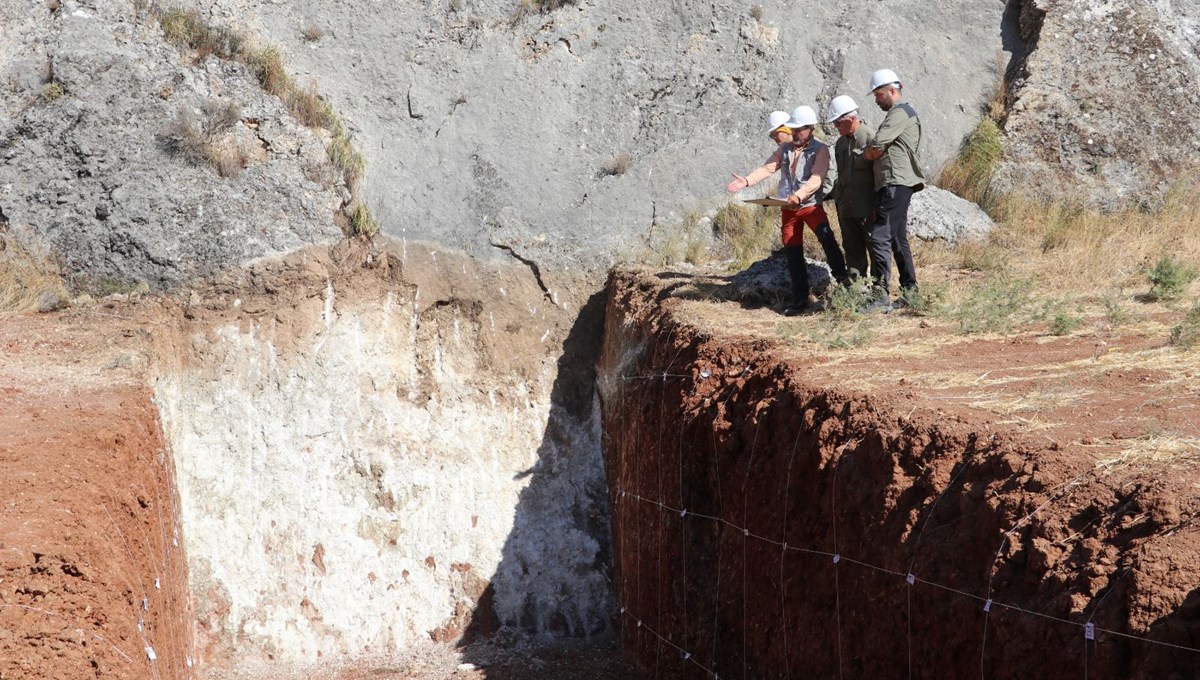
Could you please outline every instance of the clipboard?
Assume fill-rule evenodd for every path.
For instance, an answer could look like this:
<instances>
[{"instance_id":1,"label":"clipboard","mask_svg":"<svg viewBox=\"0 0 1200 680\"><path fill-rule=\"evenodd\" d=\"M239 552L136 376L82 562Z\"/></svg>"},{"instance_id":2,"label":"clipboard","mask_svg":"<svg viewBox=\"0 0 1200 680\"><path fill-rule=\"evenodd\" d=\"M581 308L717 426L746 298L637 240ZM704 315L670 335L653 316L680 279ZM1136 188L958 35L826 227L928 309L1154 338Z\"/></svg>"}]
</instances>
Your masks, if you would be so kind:
<instances>
[{"instance_id":1,"label":"clipboard","mask_svg":"<svg viewBox=\"0 0 1200 680\"><path fill-rule=\"evenodd\" d=\"M759 198L755 199L747 199L742 202L771 207L799 207L788 203L787 201L773 198Z\"/></svg>"}]
</instances>

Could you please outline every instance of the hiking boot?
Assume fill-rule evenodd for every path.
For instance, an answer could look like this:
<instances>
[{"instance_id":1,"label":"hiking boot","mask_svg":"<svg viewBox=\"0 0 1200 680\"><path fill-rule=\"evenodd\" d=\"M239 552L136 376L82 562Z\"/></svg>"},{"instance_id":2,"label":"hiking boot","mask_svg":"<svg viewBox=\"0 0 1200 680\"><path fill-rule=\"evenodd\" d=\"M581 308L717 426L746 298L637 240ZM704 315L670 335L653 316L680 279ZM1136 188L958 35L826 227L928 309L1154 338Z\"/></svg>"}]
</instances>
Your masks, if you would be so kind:
<instances>
[{"instance_id":1,"label":"hiking boot","mask_svg":"<svg viewBox=\"0 0 1200 680\"><path fill-rule=\"evenodd\" d=\"M875 296L871 300L860 306L857 310L860 314L883 313L888 313L892 311L893 307L887 294L883 293Z\"/></svg>"}]
</instances>

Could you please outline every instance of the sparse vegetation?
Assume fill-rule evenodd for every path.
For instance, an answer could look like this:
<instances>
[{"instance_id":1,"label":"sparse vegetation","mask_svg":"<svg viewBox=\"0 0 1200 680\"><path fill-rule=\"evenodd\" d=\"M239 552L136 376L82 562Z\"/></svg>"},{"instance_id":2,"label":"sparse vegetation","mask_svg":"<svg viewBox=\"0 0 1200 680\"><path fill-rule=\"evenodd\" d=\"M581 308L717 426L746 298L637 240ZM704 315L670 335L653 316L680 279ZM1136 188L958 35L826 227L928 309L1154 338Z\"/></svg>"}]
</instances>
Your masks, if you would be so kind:
<instances>
[{"instance_id":1,"label":"sparse vegetation","mask_svg":"<svg viewBox=\"0 0 1200 680\"><path fill-rule=\"evenodd\" d=\"M288 74L279 50L272 46L253 48L244 35L226 28L209 25L196 11L176 8L152 8L168 40L179 46L195 50L198 60L211 55L245 64L249 68L265 91L281 99L291 114L301 123L311 128L324 130L330 134L326 147L328 160L344 181L352 196L342 209L354 234L372 234L378 231L378 224L358 195L358 185L366 169L366 159L354 146L340 118L326 100L322 98L313 86L301 87ZM212 162L218 168L232 169L234 164L228 155ZM324 32L311 24L305 31L305 40L312 34L318 39ZM244 166L245 158L240 149L232 149L240 163ZM563 0L540 0L544 2L564 4ZM310 33L310 29L316 29L320 34Z\"/></svg>"},{"instance_id":2,"label":"sparse vegetation","mask_svg":"<svg viewBox=\"0 0 1200 680\"><path fill-rule=\"evenodd\" d=\"M1191 349L1200 344L1200 304L1196 304L1190 309L1182 320L1172 328L1170 339L1171 344L1184 349Z\"/></svg>"},{"instance_id":3,"label":"sparse vegetation","mask_svg":"<svg viewBox=\"0 0 1200 680\"><path fill-rule=\"evenodd\" d=\"M625 174L632 164L632 159L627 152L621 151L614 158L602 167L600 176L620 176Z\"/></svg>"},{"instance_id":4,"label":"sparse vegetation","mask_svg":"<svg viewBox=\"0 0 1200 680\"><path fill-rule=\"evenodd\" d=\"M1189 285L1200 273L1193 265L1177 260L1169 255L1163 255L1155 265L1146 272L1152 286L1147 296L1152 300L1159 301L1172 301L1178 299Z\"/></svg>"},{"instance_id":5,"label":"sparse vegetation","mask_svg":"<svg viewBox=\"0 0 1200 680\"><path fill-rule=\"evenodd\" d=\"M762 21L764 14L764 9L761 4L757 4L752 7L750 11L750 15L757 21Z\"/></svg>"},{"instance_id":6,"label":"sparse vegetation","mask_svg":"<svg viewBox=\"0 0 1200 680\"><path fill-rule=\"evenodd\" d=\"M58 82L51 82L43 85L42 97L45 101L52 102L61 98L66 94L64 89Z\"/></svg>"},{"instance_id":7,"label":"sparse vegetation","mask_svg":"<svg viewBox=\"0 0 1200 680\"><path fill-rule=\"evenodd\" d=\"M984 117L964 142L957 157L944 166L936 182L942 188L955 193L982 206L987 211L991 206L991 179L1003 155L1003 145L1000 127L992 118Z\"/></svg>"},{"instance_id":8,"label":"sparse vegetation","mask_svg":"<svg viewBox=\"0 0 1200 680\"><path fill-rule=\"evenodd\" d=\"M324 37L325 33L324 29L314 23L309 22L301 33L302 39L306 42L312 43L317 41Z\"/></svg>"},{"instance_id":9,"label":"sparse vegetation","mask_svg":"<svg viewBox=\"0 0 1200 680\"><path fill-rule=\"evenodd\" d=\"M743 268L753 262L769 255L778 241L778 227L772 212L763 208L734 203L730 203L719 209L713 218L713 232L730 252L736 267Z\"/></svg>"},{"instance_id":10,"label":"sparse vegetation","mask_svg":"<svg viewBox=\"0 0 1200 680\"><path fill-rule=\"evenodd\" d=\"M29 252L14 240L0 233L0 311L28 312L41 310L48 311L62 304L67 298L67 289L57 267L51 262Z\"/></svg>"},{"instance_id":11,"label":"sparse vegetation","mask_svg":"<svg viewBox=\"0 0 1200 680\"><path fill-rule=\"evenodd\" d=\"M1032 281L1000 274L989 276L985 281L976 287L951 311L950 316L957 322L959 331L964 334L972 334L994 332L1006 333L1011 331L1018 315L1025 311L1031 300Z\"/></svg>"},{"instance_id":12,"label":"sparse vegetation","mask_svg":"<svg viewBox=\"0 0 1200 680\"><path fill-rule=\"evenodd\" d=\"M563 7L577 4L577 0L520 0L511 17L511 23L516 24L526 17L534 15L547 13L559 9Z\"/></svg>"},{"instance_id":13,"label":"sparse vegetation","mask_svg":"<svg viewBox=\"0 0 1200 680\"><path fill-rule=\"evenodd\" d=\"M203 105L200 116L190 109L184 108L179 110L168 131L166 142L168 150L195 163L206 163L214 167L223 178L238 175L245 168L246 156L235 141L227 139L227 133L240 121L241 109L235 103L210 100Z\"/></svg>"},{"instance_id":14,"label":"sparse vegetation","mask_svg":"<svg viewBox=\"0 0 1200 680\"><path fill-rule=\"evenodd\" d=\"M1068 335L1078 328L1082 322L1082 318L1060 307L1055 311L1050 323L1050 333L1056 336L1063 336Z\"/></svg>"},{"instance_id":15,"label":"sparse vegetation","mask_svg":"<svg viewBox=\"0 0 1200 680\"><path fill-rule=\"evenodd\" d=\"M51 13L58 13L61 9L61 0L46 0L47 7Z\"/></svg>"}]
</instances>

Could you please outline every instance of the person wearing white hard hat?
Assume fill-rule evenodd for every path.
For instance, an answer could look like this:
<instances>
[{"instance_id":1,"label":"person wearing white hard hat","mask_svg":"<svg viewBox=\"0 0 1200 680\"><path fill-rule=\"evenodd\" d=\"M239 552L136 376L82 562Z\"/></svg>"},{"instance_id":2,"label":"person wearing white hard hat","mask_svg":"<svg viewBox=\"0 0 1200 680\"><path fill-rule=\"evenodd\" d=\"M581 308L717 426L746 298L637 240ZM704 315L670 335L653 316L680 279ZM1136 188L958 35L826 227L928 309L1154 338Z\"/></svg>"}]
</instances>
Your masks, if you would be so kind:
<instances>
[{"instance_id":1,"label":"person wearing white hard hat","mask_svg":"<svg viewBox=\"0 0 1200 680\"><path fill-rule=\"evenodd\" d=\"M923 189L926 181L918 158L922 135L922 126L916 111L910 104L901 101L903 85L897 74L888 68L873 72L870 81L871 93L880 109L885 111L885 117L865 153L866 158L874 162L875 195L875 220L872 226L870 247L872 272L877 288L877 298L866 308L870 311L883 311L907 305L907 301L917 290L917 280L907 233L907 214L913 193ZM902 297L892 306L889 294L891 261L894 257L899 276Z\"/></svg>"},{"instance_id":2,"label":"person wearing white hard hat","mask_svg":"<svg viewBox=\"0 0 1200 680\"><path fill-rule=\"evenodd\" d=\"M852 278L867 275L869 260L868 251L875 200L873 163L863 155L874 133L860 117L857 103L850 96L842 95L832 99L827 111L826 122L834 125L840 136L834 146L834 158L838 169L832 192L837 211L848 270Z\"/></svg>"},{"instance_id":3,"label":"person wearing white hard hat","mask_svg":"<svg viewBox=\"0 0 1200 680\"><path fill-rule=\"evenodd\" d=\"M793 290L793 300L785 311L789 316L813 310L803 246L803 229L806 225L815 232L822 246L834 278L842 282L847 280L844 258L822 206L824 178L829 174L830 157L827 145L812 136L818 119L811 107L801 106L796 108L782 126L790 129L791 135L785 140L778 132L779 111L772 113L767 122L773 139L779 145L765 164L744 176L734 174L734 180L727 185L727 192L737 192L780 172L780 179L776 197L791 204L781 210L781 234Z\"/></svg>"}]
</instances>

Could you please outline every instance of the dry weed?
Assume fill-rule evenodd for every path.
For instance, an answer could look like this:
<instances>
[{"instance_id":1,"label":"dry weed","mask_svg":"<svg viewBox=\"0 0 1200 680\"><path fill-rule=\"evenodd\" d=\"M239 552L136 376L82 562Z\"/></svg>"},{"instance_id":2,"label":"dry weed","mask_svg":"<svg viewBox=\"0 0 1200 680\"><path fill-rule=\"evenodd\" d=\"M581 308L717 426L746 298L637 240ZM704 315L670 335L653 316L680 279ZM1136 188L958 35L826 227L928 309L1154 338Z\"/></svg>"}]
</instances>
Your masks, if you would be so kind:
<instances>
[{"instance_id":1,"label":"dry weed","mask_svg":"<svg viewBox=\"0 0 1200 680\"><path fill-rule=\"evenodd\" d=\"M303 41L311 43L320 40L325 34L324 29L314 23L310 22L303 30L301 34Z\"/></svg>"},{"instance_id":2,"label":"dry weed","mask_svg":"<svg viewBox=\"0 0 1200 680\"><path fill-rule=\"evenodd\" d=\"M59 307L67 297L67 289L58 269L52 262L32 254L4 234L0 234L0 311L28 312L33 311L50 311Z\"/></svg>"}]
</instances>

